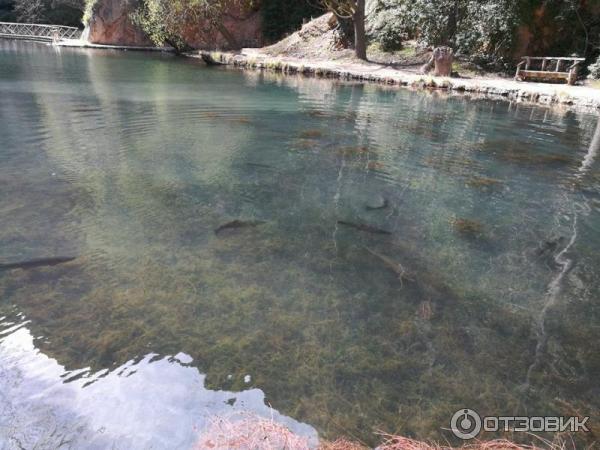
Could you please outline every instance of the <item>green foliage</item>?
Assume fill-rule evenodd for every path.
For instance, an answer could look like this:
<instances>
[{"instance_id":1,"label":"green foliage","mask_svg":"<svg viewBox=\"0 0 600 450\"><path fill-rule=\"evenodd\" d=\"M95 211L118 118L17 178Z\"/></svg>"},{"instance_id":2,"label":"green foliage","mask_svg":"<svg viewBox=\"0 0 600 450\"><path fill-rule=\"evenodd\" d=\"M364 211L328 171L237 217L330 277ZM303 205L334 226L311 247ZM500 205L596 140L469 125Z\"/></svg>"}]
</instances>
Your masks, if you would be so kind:
<instances>
[{"instance_id":1,"label":"green foliage","mask_svg":"<svg viewBox=\"0 0 600 450\"><path fill-rule=\"evenodd\" d=\"M537 0L530 0L522 2L521 13L522 20L529 25L533 32L537 34L548 35L548 32L544 33L544 28L550 28L552 32L551 36L544 37L550 40L555 54L564 56L576 53L583 56L590 56L600 49L600 2L596 0L589 1L579 0L548 0L544 2ZM545 20L540 22L540 12L544 13Z\"/></svg>"},{"instance_id":2,"label":"green foliage","mask_svg":"<svg viewBox=\"0 0 600 450\"><path fill-rule=\"evenodd\" d=\"M288 0L263 0L261 3L261 11L263 19L263 35L269 41L277 41L287 34L296 30L300 27L304 19L312 17L316 17L322 14L321 9L307 2L291 2Z\"/></svg>"},{"instance_id":3,"label":"green foliage","mask_svg":"<svg viewBox=\"0 0 600 450\"><path fill-rule=\"evenodd\" d=\"M38 23L43 23L45 20L45 16L46 8L42 0L16 0L14 6L14 12L19 22Z\"/></svg>"},{"instance_id":4,"label":"green foliage","mask_svg":"<svg viewBox=\"0 0 600 450\"><path fill-rule=\"evenodd\" d=\"M0 21L13 22L16 20L13 9L14 7L14 0L0 0Z\"/></svg>"},{"instance_id":5,"label":"green foliage","mask_svg":"<svg viewBox=\"0 0 600 450\"><path fill-rule=\"evenodd\" d=\"M237 8L241 10L253 8L255 3L253 0L142 0L140 6L132 15L132 20L143 29L157 45L168 44L172 46L178 51L184 51L190 48L189 44L185 41L185 33L191 30L198 32L208 32L217 30L222 34L232 47L236 47L235 37L223 26L223 15L231 8Z\"/></svg>"},{"instance_id":6,"label":"green foliage","mask_svg":"<svg viewBox=\"0 0 600 450\"><path fill-rule=\"evenodd\" d=\"M85 0L84 12L83 16L82 21L84 25L87 25L92 16L94 6L96 5L97 1L98 0Z\"/></svg>"},{"instance_id":7,"label":"green foliage","mask_svg":"<svg viewBox=\"0 0 600 450\"><path fill-rule=\"evenodd\" d=\"M416 38L425 46L451 45L455 50L473 55L498 56L511 48L515 29L518 23L516 11L519 3L515 0L442 0L433 2L429 0L375 0L370 4L369 29L372 38L378 41L385 47L398 47L403 34Z\"/></svg>"},{"instance_id":8,"label":"green foliage","mask_svg":"<svg viewBox=\"0 0 600 450\"><path fill-rule=\"evenodd\" d=\"M407 5L391 0L379 0L368 3L367 19L367 31L372 41L378 42L384 51L393 51L402 49L402 40L409 28L408 24L404 20L405 13L401 10Z\"/></svg>"},{"instance_id":9,"label":"green foliage","mask_svg":"<svg viewBox=\"0 0 600 450\"><path fill-rule=\"evenodd\" d=\"M167 43L171 44L174 48L181 48L184 44L178 36L173 17L174 11L169 8L169 2L162 0L147 0L142 2L138 9L131 16L132 21L144 31L156 45L163 45ZM174 9L182 2L174 2Z\"/></svg>"},{"instance_id":10,"label":"green foliage","mask_svg":"<svg viewBox=\"0 0 600 450\"><path fill-rule=\"evenodd\" d=\"M532 37L524 49L531 54L548 54L566 56L574 53L589 56L600 49L600 2L586 2L582 0L385 0L372 0L369 5L368 28L371 39L378 42L384 47L397 46L404 35L416 39L424 46L448 45L480 62L492 60L496 62L513 55L518 39L518 27L525 27Z\"/></svg>"},{"instance_id":11,"label":"green foliage","mask_svg":"<svg viewBox=\"0 0 600 450\"><path fill-rule=\"evenodd\" d=\"M84 0L15 0L12 2L12 13L8 20L15 20L20 22L35 23L47 23L61 25L77 26L81 25L81 19L84 7ZM0 11L2 5L0 3Z\"/></svg>"},{"instance_id":12,"label":"green foliage","mask_svg":"<svg viewBox=\"0 0 600 450\"><path fill-rule=\"evenodd\" d=\"M589 74L589 78L597 80L600 79L600 57L598 57L594 63L589 66L588 65Z\"/></svg>"}]
</instances>

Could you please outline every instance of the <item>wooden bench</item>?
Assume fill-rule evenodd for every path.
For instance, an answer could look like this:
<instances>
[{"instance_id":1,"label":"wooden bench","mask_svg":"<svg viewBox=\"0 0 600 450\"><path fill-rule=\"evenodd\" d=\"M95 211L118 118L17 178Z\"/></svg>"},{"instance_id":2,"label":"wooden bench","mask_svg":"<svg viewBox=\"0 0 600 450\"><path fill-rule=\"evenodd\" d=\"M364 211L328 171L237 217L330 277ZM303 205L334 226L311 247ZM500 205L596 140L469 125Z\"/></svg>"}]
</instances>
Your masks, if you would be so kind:
<instances>
[{"instance_id":1,"label":"wooden bench","mask_svg":"<svg viewBox=\"0 0 600 450\"><path fill-rule=\"evenodd\" d=\"M515 79L519 81L524 81L528 79L532 79L544 81L552 81L565 80L570 86L576 83L579 68L578 65L586 58L568 57L533 57L525 56L517 66ZM538 70L533 70L533 64L541 61L541 68ZM564 72L562 69L565 64L568 66Z\"/></svg>"}]
</instances>

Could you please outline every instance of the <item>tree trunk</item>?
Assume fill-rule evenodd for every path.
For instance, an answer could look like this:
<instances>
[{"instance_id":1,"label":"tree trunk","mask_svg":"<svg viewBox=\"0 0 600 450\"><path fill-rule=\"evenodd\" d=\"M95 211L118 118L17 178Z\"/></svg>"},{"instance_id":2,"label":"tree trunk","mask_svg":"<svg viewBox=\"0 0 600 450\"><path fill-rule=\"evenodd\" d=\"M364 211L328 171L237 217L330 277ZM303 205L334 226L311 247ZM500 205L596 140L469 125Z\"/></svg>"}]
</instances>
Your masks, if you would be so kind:
<instances>
[{"instance_id":1,"label":"tree trunk","mask_svg":"<svg viewBox=\"0 0 600 450\"><path fill-rule=\"evenodd\" d=\"M355 36L355 49L356 57L363 60L367 60L367 54L366 50L367 44L366 40L365 23L365 0L356 0L356 10L353 17Z\"/></svg>"},{"instance_id":2,"label":"tree trunk","mask_svg":"<svg viewBox=\"0 0 600 450\"><path fill-rule=\"evenodd\" d=\"M434 73L435 76L451 76L452 71L453 57L453 50L450 48L445 46L434 48L432 58L433 56L434 68L435 68Z\"/></svg>"},{"instance_id":3,"label":"tree trunk","mask_svg":"<svg viewBox=\"0 0 600 450\"><path fill-rule=\"evenodd\" d=\"M215 25L217 29L226 40L231 49L239 49L239 44L236 39L230 31L225 27L221 21L216 21Z\"/></svg>"},{"instance_id":4,"label":"tree trunk","mask_svg":"<svg viewBox=\"0 0 600 450\"><path fill-rule=\"evenodd\" d=\"M454 46L454 39L456 35L458 23L458 15L459 9L458 0L455 0L449 14L447 26L446 31L446 36L441 44L450 46Z\"/></svg>"},{"instance_id":5,"label":"tree trunk","mask_svg":"<svg viewBox=\"0 0 600 450\"><path fill-rule=\"evenodd\" d=\"M165 43L173 48L175 54L179 56L183 54L184 52L192 50L191 46L185 42L180 40L168 38L165 38L164 41Z\"/></svg>"}]
</instances>

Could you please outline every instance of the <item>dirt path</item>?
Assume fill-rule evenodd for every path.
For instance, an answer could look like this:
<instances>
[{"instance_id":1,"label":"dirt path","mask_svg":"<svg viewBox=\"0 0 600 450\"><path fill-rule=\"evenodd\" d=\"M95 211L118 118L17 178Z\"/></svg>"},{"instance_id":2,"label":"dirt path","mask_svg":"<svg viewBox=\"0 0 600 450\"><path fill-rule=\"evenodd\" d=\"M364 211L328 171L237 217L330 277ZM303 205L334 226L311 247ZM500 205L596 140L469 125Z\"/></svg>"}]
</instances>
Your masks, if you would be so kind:
<instances>
[{"instance_id":1,"label":"dirt path","mask_svg":"<svg viewBox=\"0 0 600 450\"><path fill-rule=\"evenodd\" d=\"M203 51L189 56L201 57L209 63L229 65L251 69L270 70L293 74L301 74L341 79L366 81L418 88L433 88L459 92L500 97L520 101L547 104L565 105L600 110L600 89L583 86L571 86L564 84L558 84L523 82L501 78L485 77L463 78L435 77L398 69L385 65L346 59L328 60L282 56L273 56L260 49L243 49L241 53L219 52L211 52Z\"/></svg>"}]
</instances>

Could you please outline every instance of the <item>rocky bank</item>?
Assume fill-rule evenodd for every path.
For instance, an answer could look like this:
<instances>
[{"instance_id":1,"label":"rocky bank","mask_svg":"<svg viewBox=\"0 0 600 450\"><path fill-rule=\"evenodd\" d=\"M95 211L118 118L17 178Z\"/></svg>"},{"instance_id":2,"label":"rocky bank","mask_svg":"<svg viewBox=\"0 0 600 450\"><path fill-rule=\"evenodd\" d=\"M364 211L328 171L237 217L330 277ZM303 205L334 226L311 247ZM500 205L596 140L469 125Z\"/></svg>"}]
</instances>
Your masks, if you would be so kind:
<instances>
[{"instance_id":1,"label":"rocky bank","mask_svg":"<svg viewBox=\"0 0 600 450\"><path fill-rule=\"evenodd\" d=\"M85 35L90 44L130 47L154 47L153 43L143 31L131 21L131 15L139 5L139 0L97 0L91 8L87 22ZM260 12L256 9L245 11L238 7L232 6L225 14L223 25L229 30L240 45L246 47L257 47L263 44L262 33L262 24ZM195 48L204 49L229 49L227 42L222 36L206 23L200 22L186 31L183 37L185 41Z\"/></svg>"}]
</instances>

